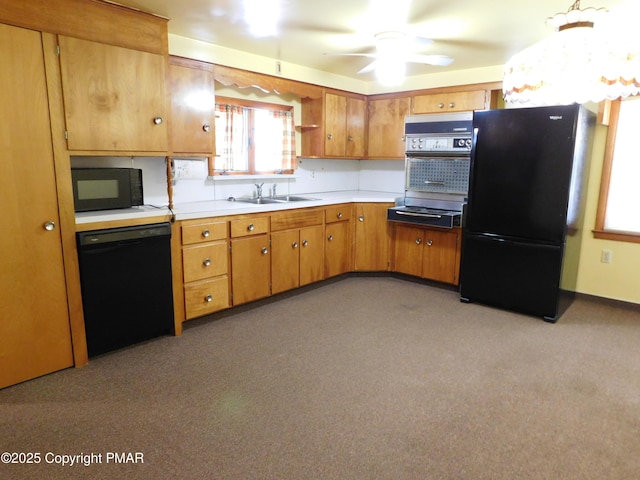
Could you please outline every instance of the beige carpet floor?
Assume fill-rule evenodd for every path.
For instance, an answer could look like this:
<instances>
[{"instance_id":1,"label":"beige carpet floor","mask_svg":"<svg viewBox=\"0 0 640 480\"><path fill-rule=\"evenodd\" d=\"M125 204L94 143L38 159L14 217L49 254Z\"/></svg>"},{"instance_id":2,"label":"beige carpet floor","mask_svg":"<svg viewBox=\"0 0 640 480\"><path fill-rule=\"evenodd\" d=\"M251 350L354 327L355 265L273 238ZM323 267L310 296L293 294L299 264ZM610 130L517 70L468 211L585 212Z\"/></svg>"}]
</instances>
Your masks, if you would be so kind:
<instances>
[{"instance_id":1,"label":"beige carpet floor","mask_svg":"<svg viewBox=\"0 0 640 480\"><path fill-rule=\"evenodd\" d=\"M461 304L455 290L389 276L349 276L187 323L182 337L164 337L97 357L86 368L70 369L0 390L0 452L22 452L9 458L17 463L0 463L0 479L419 479L528 479L623 480L640 478L640 308L580 296L556 324L476 304ZM39 463L19 463L35 457L38 452Z\"/></svg>"}]
</instances>

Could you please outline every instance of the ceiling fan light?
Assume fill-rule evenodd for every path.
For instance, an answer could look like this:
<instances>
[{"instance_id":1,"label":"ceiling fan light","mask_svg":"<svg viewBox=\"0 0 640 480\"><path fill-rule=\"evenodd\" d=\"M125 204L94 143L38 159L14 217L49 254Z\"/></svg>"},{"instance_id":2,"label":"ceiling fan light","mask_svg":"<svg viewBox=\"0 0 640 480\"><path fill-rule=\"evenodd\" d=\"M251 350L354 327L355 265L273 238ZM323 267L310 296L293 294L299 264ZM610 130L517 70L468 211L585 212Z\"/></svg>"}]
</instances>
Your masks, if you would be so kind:
<instances>
[{"instance_id":1,"label":"ceiling fan light","mask_svg":"<svg viewBox=\"0 0 640 480\"><path fill-rule=\"evenodd\" d=\"M395 58L379 58L376 69L376 77L381 84L388 86L397 86L402 84L404 80L406 72L406 65L402 58L393 57Z\"/></svg>"}]
</instances>

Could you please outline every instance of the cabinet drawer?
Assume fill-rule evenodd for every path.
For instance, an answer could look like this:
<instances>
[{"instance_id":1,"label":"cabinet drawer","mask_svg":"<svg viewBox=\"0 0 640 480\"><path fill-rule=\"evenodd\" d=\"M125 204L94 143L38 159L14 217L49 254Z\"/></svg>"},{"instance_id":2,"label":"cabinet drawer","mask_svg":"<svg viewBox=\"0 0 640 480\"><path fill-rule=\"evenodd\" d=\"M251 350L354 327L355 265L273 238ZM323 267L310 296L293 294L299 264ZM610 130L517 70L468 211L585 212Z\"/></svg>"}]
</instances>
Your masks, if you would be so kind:
<instances>
[{"instance_id":1,"label":"cabinet drawer","mask_svg":"<svg viewBox=\"0 0 640 480\"><path fill-rule=\"evenodd\" d=\"M324 219L323 211L319 209L304 209L300 210L279 213L271 215L271 231L277 231L293 229L322 224Z\"/></svg>"},{"instance_id":2,"label":"cabinet drawer","mask_svg":"<svg viewBox=\"0 0 640 480\"><path fill-rule=\"evenodd\" d=\"M226 239L227 235L227 227L226 222L222 221L223 222L209 222L203 223L182 225L182 244L186 245L198 243L208 242L216 240Z\"/></svg>"},{"instance_id":3,"label":"cabinet drawer","mask_svg":"<svg viewBox=\"0 0 640 480\"><path fill-rule=\"evenodd\" d=\"M342 205L337 205L325 208L325 222L330 223L340 221L350 220L352 215L352 204L340 204Z\"/></svg>"},{"instance_id":4,"label":"cabinet drawer","mask_svg":"<svg viewBox=\"0 0 640 480\"><path fill-rule=\"evenodd\" d=\"M185 287L185 296L186 318L191 319L217 311L229 307L229 287L228 278L226 275L209 280L197 283L191 284Z\"/></svg>"},{"instance_id":5,"label":"cabinet drawer","mask_svg":"<svg viewBox=\"0 0 640 480\"><path fill-rule=\"evenodd\" d=\"M216 243L186 247L183 250L183 262L184 282L186 283L228 273L228 250L226 241Z\"/></svg>"},{"instance_id":6,"label":"cabinet drawer","mask_svg":"<svg viewBox=\"0 0 640 480\"><path fill-rule=\"evenodd\" d=\"M269 231L269 217L255 217L253 218L248 218L233 220L230 223L231 233L231 237L234 238L252 235L263 234Z\"/></svg>"}]
</instances>

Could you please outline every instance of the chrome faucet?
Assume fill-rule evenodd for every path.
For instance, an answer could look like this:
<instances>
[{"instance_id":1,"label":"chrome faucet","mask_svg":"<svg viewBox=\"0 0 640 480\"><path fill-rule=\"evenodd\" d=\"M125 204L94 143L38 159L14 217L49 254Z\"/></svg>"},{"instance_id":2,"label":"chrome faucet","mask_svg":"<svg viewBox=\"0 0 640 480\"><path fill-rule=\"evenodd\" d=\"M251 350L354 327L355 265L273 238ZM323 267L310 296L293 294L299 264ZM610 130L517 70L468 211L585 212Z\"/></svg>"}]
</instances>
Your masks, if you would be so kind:
<instances>
[{"instance_id":1,"label":"chrome faucet","mask_svg":"<svg viewBox=\"0 0 640 480\"><path fill-rule=\"evenodd\" d=\"M264 184L265 183L260 183L262 184L255 184L256 188L257 198L260 199L262 198L262 188Z\"/></svg>"}]
</instances>

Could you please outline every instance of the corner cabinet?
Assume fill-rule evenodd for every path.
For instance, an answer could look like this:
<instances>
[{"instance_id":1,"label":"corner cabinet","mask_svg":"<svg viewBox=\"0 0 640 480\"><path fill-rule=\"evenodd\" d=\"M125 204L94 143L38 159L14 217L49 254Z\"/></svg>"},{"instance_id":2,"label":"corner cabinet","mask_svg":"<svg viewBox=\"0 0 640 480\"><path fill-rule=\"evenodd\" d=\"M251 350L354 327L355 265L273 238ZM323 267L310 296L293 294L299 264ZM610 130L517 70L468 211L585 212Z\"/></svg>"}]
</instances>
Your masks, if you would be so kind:
<instances>
[{"instance_id":1,"label":"corner cabinet","mask_svg":"<svg viewBox=\"0 0 640 480\"><path fill-rule=\"evenodd\" d=\"M392 98L369 99L368 104L368 145L367 158L372 159L404 159L405 148L404 137L404 120L406 115L410 115L411 97L396 97Z\"/></svg>"},{"instance_id":2,"label":"corner cabinet","mask_svg":"<svg viewBox=\"0 0 640 480\"><path fill-rule=\"evenodd\" d=\"M389 271L389 256L391 240L391 226L387 219L387 209L393 207L394 203L358 203L355 207L354 235L355 233L354 266L354 271Z\"/></svg>"},{"instance_id":3,"label":"corner cabinet","mask_svg":"<svg viewBox=\"0 0 640 480\"><path fill-rule=\"evenodd\" d=\"M60 62L68 149L72 151L167 152L166 94L165 89L166 56L64 36L59 36Z\"/></svg>"},{"instance_id":4,"label":"corner cabinet","mask_svg":"<svg viewBox=\"0 0 640 480\"><path fill-rule=\"evenodd\" d=\"M392 270L397 272L455 285L459 284L459 275L461 244L461 229L455 228L450 230L433 228L425 228L408 224L394 223Z\"/></svg>"},{"instance_id":5,"label":"corner cabinet","mask_svg":"<svg viewBox=\"0 0 640 480\"><path fill-rule=\"evenodd\" d=\"M363 158L365 151L365 125L366 101L365 96L354 94L343 94L324 92L321 98L302 98L302 157L352 158Z\"/></svg>"}]
</instances>

